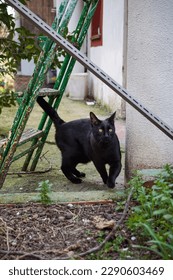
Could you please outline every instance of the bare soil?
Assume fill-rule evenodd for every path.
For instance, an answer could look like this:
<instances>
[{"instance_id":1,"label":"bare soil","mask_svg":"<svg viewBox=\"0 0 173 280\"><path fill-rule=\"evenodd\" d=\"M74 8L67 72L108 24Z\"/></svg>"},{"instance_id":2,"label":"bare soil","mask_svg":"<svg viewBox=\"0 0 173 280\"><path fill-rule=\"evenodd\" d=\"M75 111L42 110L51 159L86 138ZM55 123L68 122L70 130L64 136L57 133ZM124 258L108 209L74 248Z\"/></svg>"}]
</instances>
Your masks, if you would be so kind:
<instances>
[{"instance_id":1,"label":"bare soil","mask_svg":"<svg viewBox=\"0 0 173 280\"><path fill-rule=\"evenodd\" d=\"M0 205L0 259L64 259L68 258L85 259L117 259L121 257L127 258L131 258L129 250L132 245L131 234L127 229L125 223L123 222L112 239L112 243L108 242L103 249L95 253L88 254L87 251L99 245L111 231L113 226L120 220L123 212L116 211L116 203L104 202L106 203L80 204L62 204L45 206L41 204L19 204ZM119 239L121 235L121 243Z\"/></svg>"}]
</instances>

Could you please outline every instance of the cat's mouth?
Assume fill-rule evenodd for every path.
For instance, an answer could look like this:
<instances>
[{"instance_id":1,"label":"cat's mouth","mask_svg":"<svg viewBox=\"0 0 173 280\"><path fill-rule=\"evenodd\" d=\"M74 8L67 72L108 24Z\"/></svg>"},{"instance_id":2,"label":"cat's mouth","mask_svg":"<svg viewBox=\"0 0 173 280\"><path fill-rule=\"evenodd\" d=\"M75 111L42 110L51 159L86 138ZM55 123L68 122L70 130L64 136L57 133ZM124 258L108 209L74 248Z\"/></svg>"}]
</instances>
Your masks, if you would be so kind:
<instances>
[{"instance_id":1,"label":"cat's mouth","mask_svg":"<svg viewBox=\"0 0 173 280\"><path fill-rule=\"evenodd\" d=\"M108 137L104 137L106 138L102 138L100 141L100 144L104 145L108 145L110 143L110 139Z\"/></svg>"}]
</instances>

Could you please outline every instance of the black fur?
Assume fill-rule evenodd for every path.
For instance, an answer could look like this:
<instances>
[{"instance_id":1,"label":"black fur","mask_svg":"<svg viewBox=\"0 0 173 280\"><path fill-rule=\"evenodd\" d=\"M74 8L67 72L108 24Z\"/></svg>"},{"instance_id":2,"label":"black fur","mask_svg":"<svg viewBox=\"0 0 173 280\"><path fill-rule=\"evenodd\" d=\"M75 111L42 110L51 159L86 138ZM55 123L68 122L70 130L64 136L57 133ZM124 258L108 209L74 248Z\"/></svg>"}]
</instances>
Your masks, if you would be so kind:
<instances>
[{"instance_id":1,"label":"black fur","mask_svg":"<svg viewBox=\"0 0 173 280\"><path fill-rule=\"evenodd\" d=\"M90 112L90 119L81 119L68 122L67 123L62 120L57 113L42 97L38 97L37 100L38 103L42 108L50 117L54 123L56 131L55 137L56 143L61 151L62 157L62 163L61 168L65 176L72 182L77 184L83 182L80 178L85 176L85 174L78 171L76 167L78 163L82 163L86 164L92 160L103 181L110 188L114 188L115 184L115 181L121 170L121 158L120 147L118 139L115 133L115 128L114 123L115 113L105 120L102 121L97 118L94 113ZM105 165L107 164L110 166L109 171L108 175L106 169Z\"/></svg>"}]
</instances>

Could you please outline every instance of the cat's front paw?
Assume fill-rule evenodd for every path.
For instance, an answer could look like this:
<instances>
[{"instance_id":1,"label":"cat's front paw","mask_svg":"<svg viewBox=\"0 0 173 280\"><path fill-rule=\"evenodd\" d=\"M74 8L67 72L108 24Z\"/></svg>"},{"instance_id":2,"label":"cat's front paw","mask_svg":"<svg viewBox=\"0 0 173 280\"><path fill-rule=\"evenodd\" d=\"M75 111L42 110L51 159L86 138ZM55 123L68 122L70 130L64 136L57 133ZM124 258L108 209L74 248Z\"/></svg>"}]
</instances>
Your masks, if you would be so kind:
<instances>
[{"instance_id":1,"label":"cat's front paw","mask_svg":"<svg viewBox=\"0 0 173 280\"><path fill-rule=\"evenodd\" d=\"M112 189L115 187L115 182L109 181L108 179L107 184L107 186Z\"/></svg>"},{"instance_id":2,"label":"cat's front paw","mask_svg":"<svg viewBox=\"0 0 173 280\"><path fill-rule=\"evenodd\" d=\"M81 178L83 178L87 175L85 173L81 172L80 173L78 177Z\"/></svg>"},{"instance_id":3,"label":"cat's front paw","mask_svg":"<svg viewBox=\"0 0 173 280\"><path fill-rule=\"evenodd\" d=\"M83 182L82 181L80 178L75 178L75 177L70 181L75 184L79 184Z\"/></svg>"}]
</instances>

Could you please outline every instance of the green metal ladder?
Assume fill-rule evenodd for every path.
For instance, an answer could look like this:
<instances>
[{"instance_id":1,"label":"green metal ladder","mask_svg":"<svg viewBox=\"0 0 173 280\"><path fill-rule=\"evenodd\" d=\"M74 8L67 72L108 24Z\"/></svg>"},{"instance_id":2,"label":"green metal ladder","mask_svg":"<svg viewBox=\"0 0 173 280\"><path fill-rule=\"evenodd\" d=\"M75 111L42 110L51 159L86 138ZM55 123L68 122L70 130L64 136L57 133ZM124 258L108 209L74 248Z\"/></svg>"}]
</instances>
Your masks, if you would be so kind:
<instances>
[{"instance_id":1,"label":"green metal ladder","mask_svg":"<svg viewBox=\"0 0 173 280\"><path fill-rule=\"evenodd\" d=\"M34 171L36 167L43 148L51 127L52 122L45 112L42 117L37 130L33 129L24 131L26 124L34 106L38 95L48 96L49 100L49 104L57 110L66 87L71 73L76 61L70 54L66 53L53 89L41 89L46 78L47 71L49 70L56 54L57 50L57 45L53 40L46 37L42 37L42 50L34 71L26 90L24 92L11 129L9 133L8 139L3 139L0 143L0 188L2 187L11 164L16 160L26 155L26 158L22 170L25 171L30 167L30 171ZM72 35L70 42L75 48L80 49L84 40L99 0L82 0L84 1L82 12L75 30ZM58 15L53 22L52 27L56 32L62 36L64 35L71 17L78 1L76 0L63 0L59 7ZM18 147L31 141L31 145L22 152L16 155L17 146Z\"/></svg>"}]
</instances>

